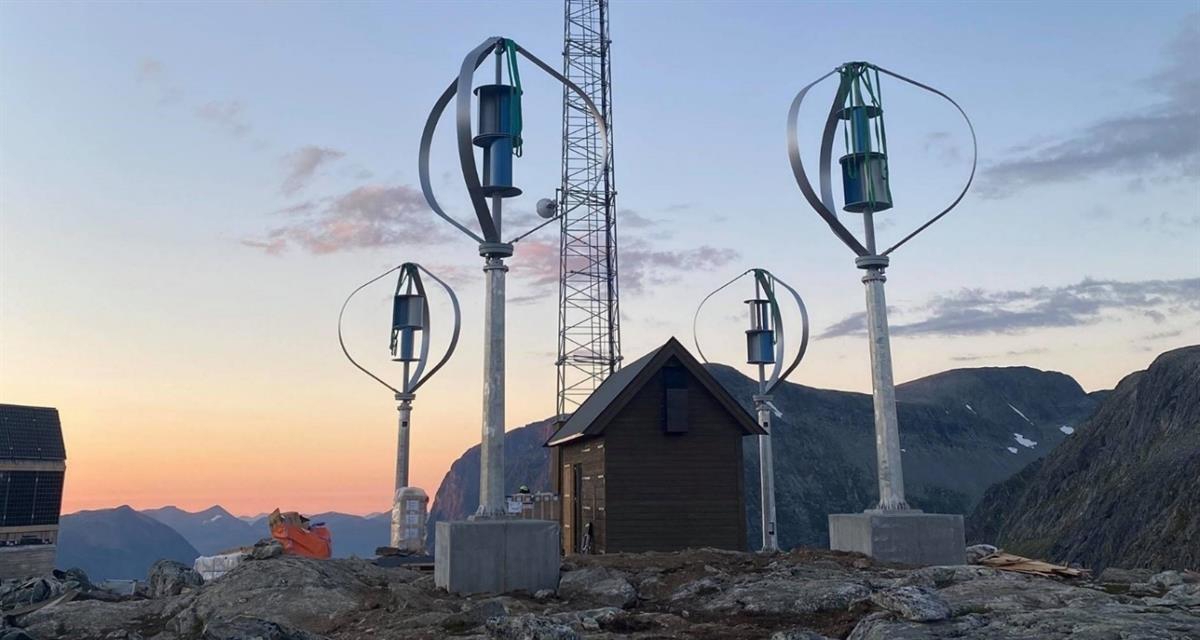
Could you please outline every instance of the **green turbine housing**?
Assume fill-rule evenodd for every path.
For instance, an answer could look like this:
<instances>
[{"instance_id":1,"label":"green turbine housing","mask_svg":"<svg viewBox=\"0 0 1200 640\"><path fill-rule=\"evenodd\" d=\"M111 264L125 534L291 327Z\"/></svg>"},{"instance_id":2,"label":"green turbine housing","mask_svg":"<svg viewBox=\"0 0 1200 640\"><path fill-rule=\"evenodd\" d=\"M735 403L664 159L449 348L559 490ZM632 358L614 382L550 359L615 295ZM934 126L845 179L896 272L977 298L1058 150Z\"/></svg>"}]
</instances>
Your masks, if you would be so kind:
<instances>
[{"instance_id":1,"label":"green turbine housing","mask_svg":"<svg viewBox=\"0 0 1200 640\"><path fill-rule=\"evenodd\" d=\"M842 84L846 91L846 104L840 112L846 146L846 154L839 159L842 170L844 203L843 209L848 212L861 213L885 211L893 206L887 161L886 139L877 70L872 78L872 67L863 61L844 64L839 71Z\"/></svg>"}]
</instances>

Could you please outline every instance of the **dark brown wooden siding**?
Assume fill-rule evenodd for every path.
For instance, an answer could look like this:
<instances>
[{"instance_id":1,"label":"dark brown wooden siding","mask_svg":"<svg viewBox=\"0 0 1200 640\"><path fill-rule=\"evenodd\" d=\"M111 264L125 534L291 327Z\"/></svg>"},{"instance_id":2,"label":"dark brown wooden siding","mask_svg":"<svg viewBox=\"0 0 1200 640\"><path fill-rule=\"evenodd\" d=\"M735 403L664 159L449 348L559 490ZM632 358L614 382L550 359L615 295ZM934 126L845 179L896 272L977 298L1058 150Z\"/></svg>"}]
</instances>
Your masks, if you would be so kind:
<instances>
[{"instance_id":1,"label":"dark brown wooden siding","mask_svg":"<svg viewBox=\"0 0 1200 640\"><path fill-rule=\"evenodd\" d=\"M739 550L746 548L742 461L742 428L692 374L687 373L687 432L667 434L664 427L666 391L661 370L608 425L604 431L606 470L607 503L606 552L666 551L705 546Z\"/></svg>"},{"instance_id":2,"label":"dark brown wooden siding","mask_svg":"<svg viewBox=\"0 0 1200 640\"><path fill-rule=\"evenodd\" d=\"M561 479L563 550L568 554L577 552L580 533L588 523L592 523L592 553L604 553L606 549L606 485L605 470L606 438L594 437L560 446L559 475ZM568 470L579 464L580 474L579 483L580 491L578 496L574 495L574 488L566 482L572 477ZM574 517L575 513L580 515L577 523Z\"/></svg>"}]
</instances>

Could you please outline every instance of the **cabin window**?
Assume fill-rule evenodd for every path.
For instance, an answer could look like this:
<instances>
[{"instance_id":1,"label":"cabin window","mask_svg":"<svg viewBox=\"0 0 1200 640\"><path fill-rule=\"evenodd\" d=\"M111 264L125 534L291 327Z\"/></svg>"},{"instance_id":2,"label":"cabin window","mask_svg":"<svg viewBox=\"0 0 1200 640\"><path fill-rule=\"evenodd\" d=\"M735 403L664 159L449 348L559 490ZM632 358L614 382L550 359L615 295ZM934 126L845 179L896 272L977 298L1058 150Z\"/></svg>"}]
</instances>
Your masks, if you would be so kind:
<instances>
[{"instance_id":1,"label":"cabin window","mask_svg":"<svg viewBox=\"0 0 1200 640\"><path fill-rule=\"evenodd\" d=\"M687 376L682 366L668 366L663 369L663 375L665 391L664 414L664 428L667 433L688 433L688 399Z\"/></svg>"}]
</instances>

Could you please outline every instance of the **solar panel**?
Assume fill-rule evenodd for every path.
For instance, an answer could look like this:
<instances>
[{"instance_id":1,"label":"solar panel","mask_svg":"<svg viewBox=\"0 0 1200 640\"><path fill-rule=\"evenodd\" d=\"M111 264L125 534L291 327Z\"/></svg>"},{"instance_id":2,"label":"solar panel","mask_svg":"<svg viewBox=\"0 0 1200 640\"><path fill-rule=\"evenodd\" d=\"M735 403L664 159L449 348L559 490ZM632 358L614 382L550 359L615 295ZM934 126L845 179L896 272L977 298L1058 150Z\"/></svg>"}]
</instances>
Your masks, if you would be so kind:
<instances>
[{"instance_id":1,"label":"solar panel","mask_svg":"<svg viewBox=\"0 0 1200 640\"><path fill-rule=\"evenodd\" d=\"M64 471L0 471L0 526L7 527L58 524L60 510L64 475Z\"/></svg>"},{"instance_id":2,"label":"solar panel","mask_svg":"<svg viewBox=\"0 0 1200 640\"><path fill-rule=\"evenodd\" d=\"M0 404L0 459L49 460L65 460L66 456L62 435L58 409L5 404Z\"/></svg>"}]
</instances>

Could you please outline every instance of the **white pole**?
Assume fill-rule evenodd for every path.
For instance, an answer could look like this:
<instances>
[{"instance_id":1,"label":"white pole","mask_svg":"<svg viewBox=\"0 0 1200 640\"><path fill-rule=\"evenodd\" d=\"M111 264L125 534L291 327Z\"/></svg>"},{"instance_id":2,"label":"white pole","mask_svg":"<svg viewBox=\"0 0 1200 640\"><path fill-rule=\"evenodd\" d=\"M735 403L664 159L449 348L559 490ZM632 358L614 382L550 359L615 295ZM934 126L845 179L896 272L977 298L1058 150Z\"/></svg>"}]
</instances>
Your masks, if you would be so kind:
<instances>
[{"instance_id":1,"label":"white pole","mask_svg":"<svg viewBox=\"0 0 1200 640\"><path fill-rule=\"evenodd\" d=\"M758 438L760 464L762 538L762 552L775 551L779 549L777 536L775 500L773 481L773 459L770 429L771 410L768 404L770 396L759 394L754 397L758 422L767 433ZM760 390L765 387L765 382L760 378Z\"/></svg>"},{"instance_id":2,"label":"white pole","mask_svg":"<svg viewBox=\"0 0 1200 640\"><path fill-rule=\"evenodd\" d=\"M410 429L410 422L413 398L411 394L397 394L399 418L397 453L395 472L395 491L408 486L409 473Z\"/></svg>"},{"instance_id":3,"label":"white pole","mask_svg":"<svg viewBox=\"0 0 1200 640\"><path fill-rule=\"evenodd\" d=\"M861 279L865 283L868 333L871 360L879 493L878 510L904 510L909 508L905 498L897 413L884 290L886 257L867 267L866 275Z\"/></svg>"},{"instance_id":4,"label":"white pole","mask_svg":"<svg viewBox=\"0 0 1200 640\"><path fill-rule=\"evenodd\" d=\"M409 542L404 539L403 507L401 503L401 490L408 486L409 470L410 432L410 421L413 395L409 393L396 393L398 403L399 421L396 462L390 538L390 546L394 548L411 548Z\"/></svg>"}]
</instances>

